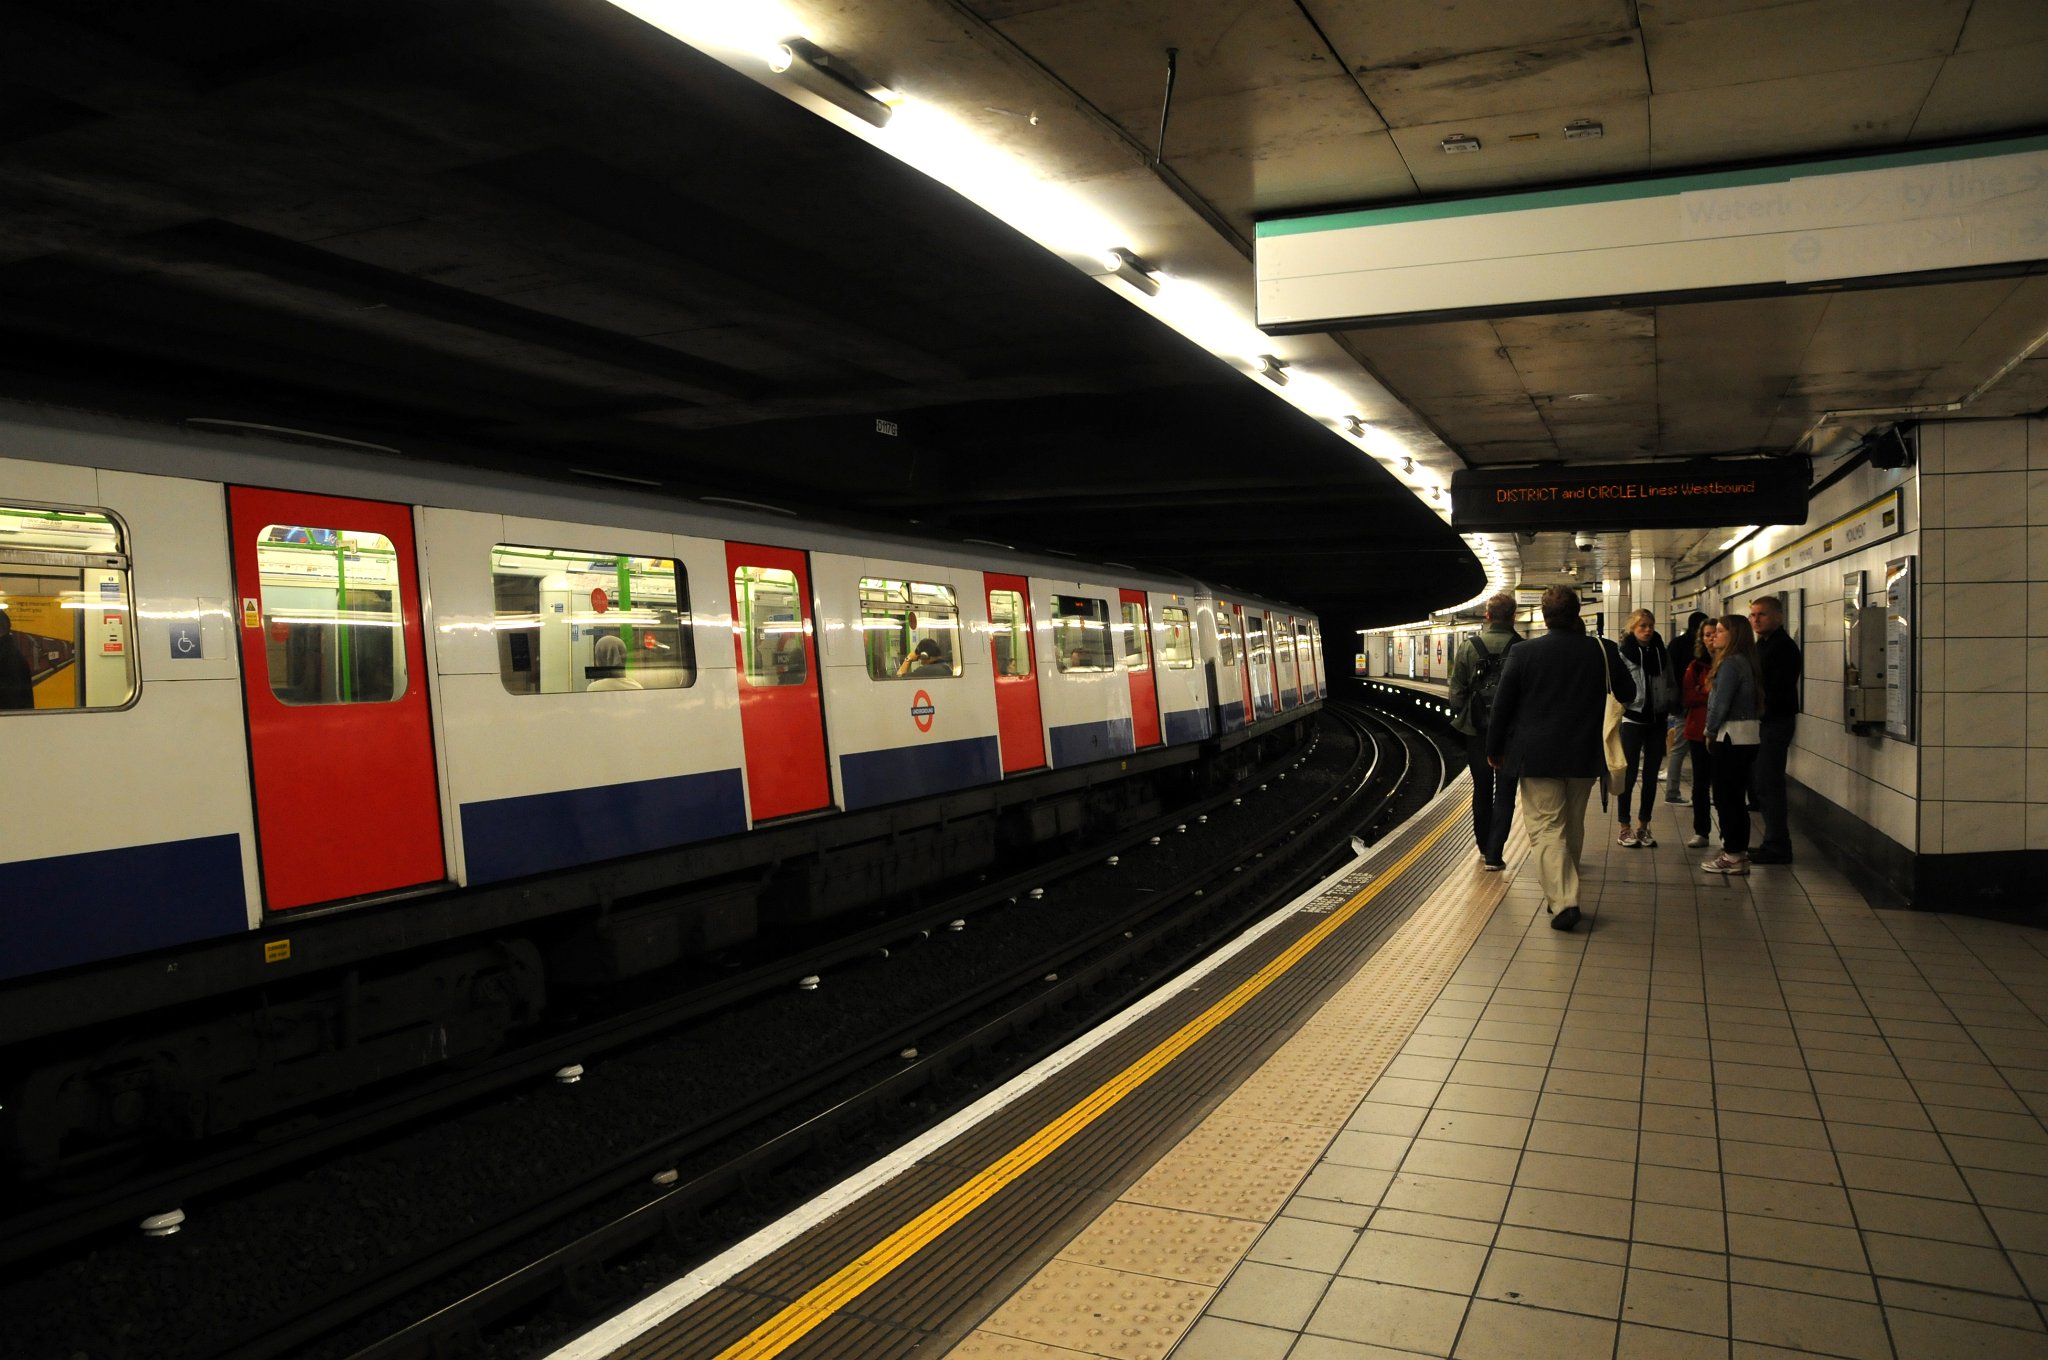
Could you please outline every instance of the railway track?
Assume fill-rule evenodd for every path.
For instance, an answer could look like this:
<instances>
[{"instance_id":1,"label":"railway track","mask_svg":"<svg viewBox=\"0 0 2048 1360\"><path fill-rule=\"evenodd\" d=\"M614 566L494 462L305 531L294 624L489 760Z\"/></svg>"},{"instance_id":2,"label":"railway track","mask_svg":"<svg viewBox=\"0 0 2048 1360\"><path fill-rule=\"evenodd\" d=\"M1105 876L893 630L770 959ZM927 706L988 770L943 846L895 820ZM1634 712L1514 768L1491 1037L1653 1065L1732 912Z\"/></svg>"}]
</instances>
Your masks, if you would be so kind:
<instances>
[{"instance_id":1,"label":"railway track","mask_svg":"<svg viewBox=\"0 0 2048 1360\"><path fill-rule=\"evenodd\" d=\"M804 1166L815 1180L820 1149L842 1147L878 1120L907 1127L932 1120L973 1091L1027 1065L1204 953L1351 852L1352 836L1374 838L1441 787L1446 762L1414 722L1332 706L1317 742L1266 768L1231 792L1055 862L799 957L752 970L667 1004L605 1019L465 1074L443 1092L460 1104L582 1064L604 1082L604 1060L665 1031L788 1005L806 979L823 995L872 987L908 959L960 961L965 941L1013 933L1016 921L1064 911L1066 923L1026 951L982 950L972 988L926 998L748 1095L701 1111L693 1122L607 1150L566 1182L503 1200L485 1219L422 1237L397 1253L253 1318L238 1331L138 1355L437 1355L549 1297L580 1300L567 1315L595 1314L615 1301L597 1282L652 1241L679 1255L708 1254L725 1231L718 1207ZM427 1117L426 1095L385 1100L331 1126L184 1170L183 1176L102 1196L90 1206L92 1223L131 1222L136 1208L199 1198ZM1107 894L1123 901L1114 913L1072 908ZM1299 809L1260 825L1262 803Z\"/></svg>"}]
</instances>

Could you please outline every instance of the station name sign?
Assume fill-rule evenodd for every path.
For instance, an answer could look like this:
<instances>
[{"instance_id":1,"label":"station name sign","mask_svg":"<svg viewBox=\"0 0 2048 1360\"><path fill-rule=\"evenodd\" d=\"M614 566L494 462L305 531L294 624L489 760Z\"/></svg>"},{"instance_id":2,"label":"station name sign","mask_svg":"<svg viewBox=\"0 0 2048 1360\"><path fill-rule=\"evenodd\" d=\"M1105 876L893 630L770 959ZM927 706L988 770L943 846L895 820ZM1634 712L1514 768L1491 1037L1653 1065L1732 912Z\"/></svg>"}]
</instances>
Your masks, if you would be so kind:
<instances>
[{"instance_id":1,"label":"station name sign","mask_svg":"<svg viewBox=\"0 0 2048 1360\"><path fill-rule=\"evenodd\" d=\"M1807 519L1807 463L1803 458L1689 463L1647 463L1503 470L1473 468L1454 473L1451 484L1453 528L1462 531L1622 531L1647 528L1709 528L1732 525L1803 524Z\"/></svg>"}]
</instances>

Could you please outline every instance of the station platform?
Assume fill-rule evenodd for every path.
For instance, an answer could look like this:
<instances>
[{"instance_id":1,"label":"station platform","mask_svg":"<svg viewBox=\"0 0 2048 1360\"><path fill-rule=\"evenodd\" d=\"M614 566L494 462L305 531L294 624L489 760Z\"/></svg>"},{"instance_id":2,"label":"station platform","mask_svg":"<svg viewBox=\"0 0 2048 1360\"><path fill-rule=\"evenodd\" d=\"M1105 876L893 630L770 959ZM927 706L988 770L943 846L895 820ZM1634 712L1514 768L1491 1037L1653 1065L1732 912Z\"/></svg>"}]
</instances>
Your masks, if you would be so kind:
<instances>
[{"instance_id":1,"label":"station platform","mask_svg":"<svg viewBox=\"0 0 2048 1360\"><path fill-rule=\"evenodd\" d=\"M926 1356L1047 1360L1171 1356L1176 1360L1370 1360L1437 1357L2042 1357L2048 1345L2048 933L1972 918L1873 909L1796 834L1796 863L1729 879L1701 873L1673 804L1658 801L1657 848L1621 848L1594 795L1578 931L1550 931L1519 828L1502 875L1480 871L1462 777L1395 837L1269 922L1241 950L955 1119L880 1167L563 1350L557 1357Z\"/></svg>"}]
</instances>

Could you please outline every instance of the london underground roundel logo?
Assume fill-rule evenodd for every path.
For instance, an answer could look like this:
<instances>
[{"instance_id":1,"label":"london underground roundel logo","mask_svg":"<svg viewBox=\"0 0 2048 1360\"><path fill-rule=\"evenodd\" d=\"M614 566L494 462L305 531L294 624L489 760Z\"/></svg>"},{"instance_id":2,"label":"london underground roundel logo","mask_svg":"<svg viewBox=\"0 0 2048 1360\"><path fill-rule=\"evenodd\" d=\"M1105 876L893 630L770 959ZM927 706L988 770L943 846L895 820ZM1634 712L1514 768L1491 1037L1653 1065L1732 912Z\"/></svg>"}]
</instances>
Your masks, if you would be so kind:
<instances>
[{"instance_id":1,"label":"london underground roundel logo","mask_svg":"<svg viewBox=\"0 0 2048 1360\"><path fill-rule=\"evenodd\" d=\"M936 708L927 692L921 689L914 694L910 712L917 727L920 732L930 732L936 713Z\"/></svg>"}]
</instances>

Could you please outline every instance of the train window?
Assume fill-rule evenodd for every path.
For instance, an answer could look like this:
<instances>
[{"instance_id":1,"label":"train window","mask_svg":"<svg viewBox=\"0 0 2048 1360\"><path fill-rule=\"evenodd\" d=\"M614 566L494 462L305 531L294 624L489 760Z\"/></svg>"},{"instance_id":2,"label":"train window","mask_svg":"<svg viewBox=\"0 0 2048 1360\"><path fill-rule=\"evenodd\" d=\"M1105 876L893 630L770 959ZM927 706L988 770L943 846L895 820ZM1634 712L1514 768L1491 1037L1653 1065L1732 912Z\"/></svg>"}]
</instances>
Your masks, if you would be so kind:
<instances>
[{"instance_id":1,"label":"train window","mask_svg":"<svg viewBox=\"0 0 2048 1360\"><path fill-rule=\"evenodd\" d=\"M85 510L0 505L0 711L67 711L122 708L135 697L136 685L128 563L119 526L109 515Z\"/></svg>"},{"instance_id":2,"label":"train window","mask_svg":"<svg viewBox=\"0 0 2048 1360\"><path fill-rule=\"evenodd\" d=\"M1162 665L1169 669L1189 669L1195 665L1192 629L1188 609L1167 605L1159 611L1160 620L1159 654Z\"/></svg>"},{"instance_id":3,"label":"train window","mask_svg":"<svg viewBox=\"0 0 2048 1360\"><path fill-rule=\"evenodd\" d=\"M384 535L339 528L270 524L259 530L256 551L267 672L272 693L283 704L298 706L393 702L408 691L396 548Z\"/></svg>"},{"instance_id":4,"label":"train window","mask_svg":"<svg viewBox=\"0 0 2048 1360\"><path fill-rule=\"evenodd\" d=\"M1149 631L1146 625L1145 606L1140 602L1124 602L1122 606L1122 622L1118 630L1122 660L1125 667L1132 670L1149 670L1151 665L1150 656Z\"/></svg>"},{"instance_id":5,"label":"train window","mask_svg":"<svg viewBox=\"0 0 2048 1360\"><path fill-rule=\"evenodd\" d=\"M878 578L860 578L859 587L862 638L870 677L878 679L910 678L923 679L960 675L962 666L958 648L959 614L955 589L947 585Z\"/></svg>"},{"instance_id":6,"label":"train window","mask_svg":"<svg viewBox=\"0 0 2048 1360\"><path fill-rule=\"evenodd\" d=\"M493 547L491 561L501 682L514 695L688 688L697 677L686 574L673 559L503 544Z\"/></svg>"},{"instance_id":7,"label":"train window","mask_svg":"<svg viewBox=\"0 0 2048 1360\"><path fill-rule=\"evenodd\" d=\"M1233 669L1238 665L1238 637L1234 610L1219 602L1214 611L1218 637L1218 662L1222 668Z\"/></svg>"},{"instance_id":8,"label":"train window","mask_svg":"<svg viewBox=\"0 0 2048 1360\"><path fill-rule=\"evenodd\" d=\"M1273 621L1273 637L1279 665L1284 669L1291 671L1295 664L1295 637L1289 620L1282 618Z\"/></svg>"},{"instance_id":9,"label":"train window","mask_svg":"<svg viewBox=\"0 0 2048 1360\"><path fill-rule=\"evenodd\" d=\"M1108 606L1103 599L1054 594L1051 598L1051 618L1055 656L1060 672L1113 670L1115 664L1111 644Z\"/></svg>"},{"instance_id":10,"label":"train window","mask_svg":"<svg viewBox=\"0 0 2048 1360\"><path fill-rule=\"evenodd\" d=\"M742 673L747 684L756 687L802 685L808 682L807 625L796 574L786 569L742 566L734 570L735 628L741 640Z\"/></svg>"},{"instance_id":11,"label":"train window","mask_svg":"<svg viewBox=\"0 0 2048 1360\"><path fill-rule=\"evenodd\" d=\"M988 597L992 650L997 676L1002 677L1029 677L1032 673L1028 619L1024 595L1020 592L1007 589L991 589Z\"/></svg>"},{"instance_id":12,"label":"train window","mask_svg":"<svg viewBox=\"0 0 2048 1360\"><path fill-rule=\"evenodd\" d=\"M1255 612L1247 615L1245 622L1244 644L1253 664L1262 666L1268 664L1268 636L1265 615Z\"/></svg>"}]
</instances>

